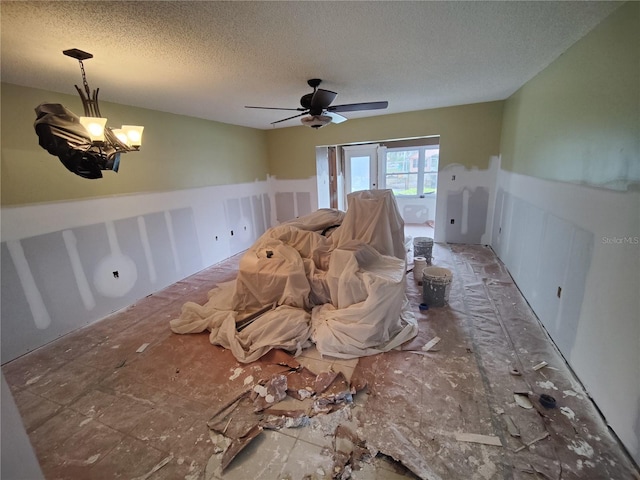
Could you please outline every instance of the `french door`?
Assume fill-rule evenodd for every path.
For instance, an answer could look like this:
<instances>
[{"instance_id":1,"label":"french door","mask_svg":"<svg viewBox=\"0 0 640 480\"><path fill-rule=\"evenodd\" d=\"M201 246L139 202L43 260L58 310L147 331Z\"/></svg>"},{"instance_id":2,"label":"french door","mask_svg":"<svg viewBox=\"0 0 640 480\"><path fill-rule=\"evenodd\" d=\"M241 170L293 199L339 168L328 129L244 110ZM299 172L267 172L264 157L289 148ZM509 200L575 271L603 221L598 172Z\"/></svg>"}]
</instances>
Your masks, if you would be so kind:
<instances>
[{"instance_id":1,"label":"french door","mask_svg":"<svg viewBox=\"0 0 640 480\"><path fill-rule=\"evenodd\" d=\"M378 154L379 146L376 144L368 144L366 145L356 145L343 147L344 155L345 195L352 192L363 190L377 189L379 184L378 179Z\"/></svg>"}]
</instances>

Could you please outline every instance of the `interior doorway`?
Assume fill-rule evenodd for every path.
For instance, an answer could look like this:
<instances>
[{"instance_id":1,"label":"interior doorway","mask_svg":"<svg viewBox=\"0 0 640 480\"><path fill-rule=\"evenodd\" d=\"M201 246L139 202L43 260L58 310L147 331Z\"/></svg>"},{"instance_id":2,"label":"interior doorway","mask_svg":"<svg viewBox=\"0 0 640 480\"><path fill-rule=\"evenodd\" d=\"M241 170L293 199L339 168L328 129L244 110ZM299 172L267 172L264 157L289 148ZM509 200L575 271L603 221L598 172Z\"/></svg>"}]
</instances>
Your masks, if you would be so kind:
<instances>
[{"instance_id":1,"label":"interior doorway","mask_svg":"<svg viewBox=\"0 0 640 480\"><path fill-rule=\"evenodd\" d=\"M349 193L360 190L384 188L393 190L400 212L406 225L412 225L419 228L425 235L433 237L435 230L439 161L439 136L352 145L340 145L329 147L330 154L331 198L338 200L330 206L346 209L346 198Z\"/></svg>"}]
</instances>

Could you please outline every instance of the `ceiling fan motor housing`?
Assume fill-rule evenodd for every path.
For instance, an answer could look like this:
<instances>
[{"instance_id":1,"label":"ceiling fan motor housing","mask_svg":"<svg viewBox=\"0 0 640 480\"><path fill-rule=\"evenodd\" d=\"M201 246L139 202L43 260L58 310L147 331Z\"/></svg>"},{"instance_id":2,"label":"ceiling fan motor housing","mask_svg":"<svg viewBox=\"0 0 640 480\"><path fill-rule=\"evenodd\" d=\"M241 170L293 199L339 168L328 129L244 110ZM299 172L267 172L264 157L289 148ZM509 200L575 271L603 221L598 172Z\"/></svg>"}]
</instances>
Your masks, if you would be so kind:
<instances>
[{"instance_id":1,"label":"ceiling fan motor housing","mask_svg":"<svg viewBox=\"0 0 640 480\"><path fill-rule=\"evenodd\" d=\"M308 85L313 88L313 92L303 95L300 99L300 103L301 107L295 108L262 107L252 106L246 106L246 108L253 108L279 110L289 110L303 112L271 123L272 125L301 117L302 124L316 129L331 123L340 123L348 119L340 115L341 112L349 112L365 110L374 110L387 108L389 102L371 102L336 105L332 106L332 103L338 95L337 92L318 88L322 81L316 78L307 80Z\"/></svg>"}]
</instances>

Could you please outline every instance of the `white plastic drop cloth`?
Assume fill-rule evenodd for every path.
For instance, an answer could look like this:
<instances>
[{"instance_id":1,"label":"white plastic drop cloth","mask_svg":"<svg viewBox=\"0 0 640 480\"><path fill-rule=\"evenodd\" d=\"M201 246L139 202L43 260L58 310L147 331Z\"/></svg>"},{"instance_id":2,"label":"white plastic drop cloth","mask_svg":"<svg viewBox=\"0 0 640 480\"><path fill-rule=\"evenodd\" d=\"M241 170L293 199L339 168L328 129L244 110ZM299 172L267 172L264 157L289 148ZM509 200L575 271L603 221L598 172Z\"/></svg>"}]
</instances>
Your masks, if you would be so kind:
<instances>
[{"instance_id":1,"label":"white plastic drop cloth","mask_svg":"<svg viewBox=\"0 0 640 480\"><path fill-rule=\"evenodd\" d=\"M180 317L169 322L173 331L182 334L210 331L210 342L230 349L238 360L245 363L255 361L274 347L298 352L313 340L322 354L343 358L352 358L379 353L396 347L417 335L417 322L409 309L404 290L405 260L403 224L391 190L354 192L348 196L348 210L346 214L337 210L323 209L306 216L267 230L242 257L237 278L212 290L205 306L188 301L183 307ZM263 314L238 333L235 323L273 303L278 307Z\"/></svg>"}]
</instances>

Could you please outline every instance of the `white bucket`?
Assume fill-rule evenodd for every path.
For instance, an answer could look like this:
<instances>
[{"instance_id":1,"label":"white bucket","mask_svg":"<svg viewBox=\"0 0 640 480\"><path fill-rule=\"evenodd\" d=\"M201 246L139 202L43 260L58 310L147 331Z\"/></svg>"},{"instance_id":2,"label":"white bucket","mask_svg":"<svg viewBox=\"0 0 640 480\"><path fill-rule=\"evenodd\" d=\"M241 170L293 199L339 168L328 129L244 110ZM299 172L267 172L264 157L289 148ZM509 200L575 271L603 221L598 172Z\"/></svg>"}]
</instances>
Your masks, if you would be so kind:
<instances>
[{"instance_id":1,"label":"white bucket","mask_svg":"<svg viewBox=\"0 0 640 480\"><path fill-rule=\"evenodd\" d=\"M449 294L452 280L452 272L446 268L429 266L423 269L423 302L430 307L441 307L448 303Z\"/></svg>"},{"instance_id":2,"label":"white bucket","mask_svg":"<svg viewBox=\"0 0 640 480\"><path fill-rule=\"evenodd\" d=\"M414 261L413 272L414 279L420 283L422 282L423 273L423 269L427 266L427 259L424 257L417 256L419 257L414 257Z\"/></svg>"},{"instance_id":3,"label":"white bucket","mask_svg":"<svg viewBox=\"0 0 640 480\"><path fill-rule=\"evenodd\" d=\"M414 253L414 257L425 257L428 264L431 264L433 242L433 238L427 237L415 237L413 240Z\"/></svg>"}]
</instances>

